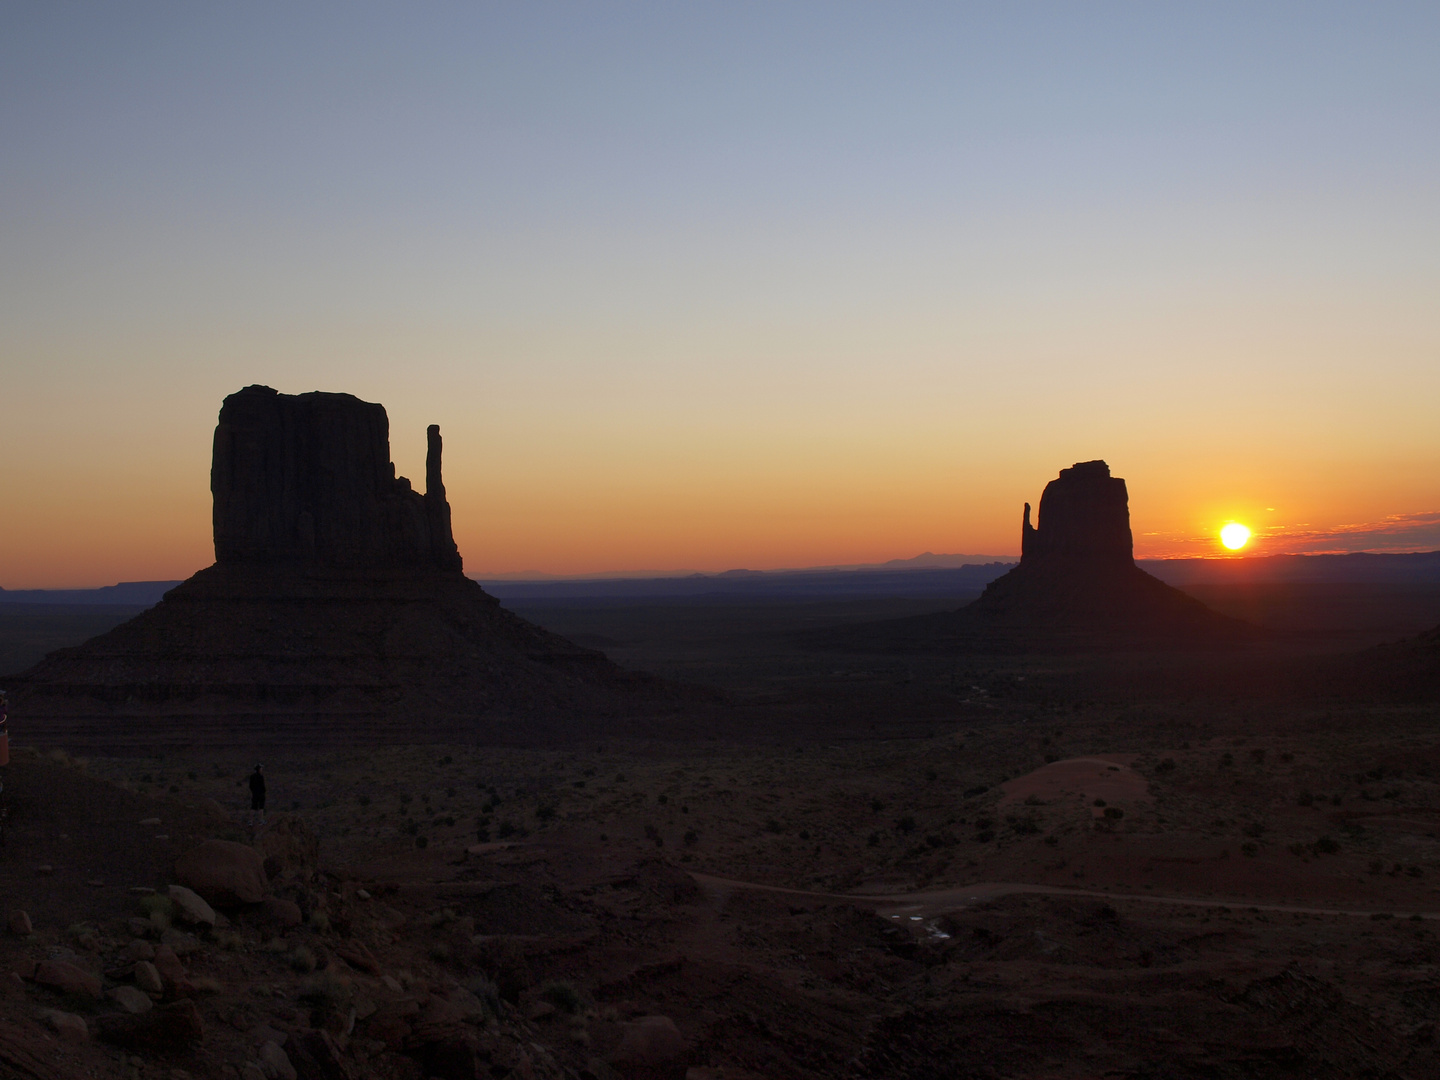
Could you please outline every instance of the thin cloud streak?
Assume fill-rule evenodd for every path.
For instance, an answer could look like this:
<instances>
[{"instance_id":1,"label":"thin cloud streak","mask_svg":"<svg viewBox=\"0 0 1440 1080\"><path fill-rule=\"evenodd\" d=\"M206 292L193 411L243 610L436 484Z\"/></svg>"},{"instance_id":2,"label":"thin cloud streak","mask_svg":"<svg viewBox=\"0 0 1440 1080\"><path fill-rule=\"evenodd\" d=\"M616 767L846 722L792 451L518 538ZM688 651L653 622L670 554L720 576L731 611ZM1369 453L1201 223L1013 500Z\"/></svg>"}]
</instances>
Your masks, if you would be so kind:
<instances>
[{"instance_id":1,"label":"thin cloud streak","mask_svg":"<svg viewBox=\"0 0 1440 1080\"><path fill-rule=\"evenodd\" d=\"M1327 529L1314 529L1303 523L1295 526L1278 525L1257 530L1251 544L1235 555L1250 556L1293 554L1342 554L1358 552L1403 553L1440 550L1440 510L1416 513L1390 515L1378 521L1340 525ZM1149 540L1145 557L1156 558L1192 557L1231 554L1220 548L1218 536L1204 535Z\"/></svg>"}]
</instances>

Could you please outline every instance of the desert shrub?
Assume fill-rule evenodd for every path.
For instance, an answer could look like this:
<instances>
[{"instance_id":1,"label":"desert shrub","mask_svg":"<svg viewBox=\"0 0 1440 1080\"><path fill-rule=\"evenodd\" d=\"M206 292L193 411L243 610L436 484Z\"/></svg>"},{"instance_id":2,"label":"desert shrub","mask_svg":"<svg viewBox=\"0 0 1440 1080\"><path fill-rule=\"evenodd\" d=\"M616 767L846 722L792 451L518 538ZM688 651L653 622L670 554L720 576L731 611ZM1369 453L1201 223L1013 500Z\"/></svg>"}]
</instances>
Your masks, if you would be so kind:
<instances>
[{"instance_id":1,"label":"desert shrub","mask_svg":"<svg viewBox=\"0 0 1440 1080\"><path fill-rule=\"evenodd\" d=\"M1233 754L1227 751L1222 754L1219 760L1219 764L1223 767L1227 767L1233 765L1234 759Z\"/></svg>"},{"instance_id":2,"label":"desert shrub","mask_svg":"<svg viewBox=\"0 0 1440 1080\"><path fill-rule=\"evenodd\" d=\"M1118 820L1124 817L1124 811L1119 807L1111 807L1104 808L1103 815L1106 819L1113 820Z\"/></svg>"},{"instance_id":3,"label":"desert shrub","mask_svg":"<svg viewBox=\"0 0 1440 1080\"><path fill-rule=\"evenodd\" d=\"M327 913L319 909L312 911L308 920L310 926L319 933L326 933L330 928L330 921Z\"/></svg>"},{"instance_id":4,"label":"desert shrub","mask_svg":"<svg viewBox=\"0 0 1440 1080\"><path fill-rule=\"evenodd\" d=\"M1379 859L1371 859L1368 865L1368 872L1373 875L1378 875L1384 872L1385 865L1383 860Z\"/></svg>"},{"instance_id":5,"label":"desert shrub","mask_svg":"<svg viewBox=\"0 0 1440 1080\"><path fill-rule=\"evenodd\" d=\"M877 814L885 809L886 805L883 801L878 798L871 798L869 805L873 813Z\"/></svg>"},{"instance_id":6,"label":"desert shrub","mask_svg":"<svg viewBox=\"0 0 1440 1080\"><path fill-rule=\"evenodd\" d=\"M1307 789L1303 789L1297 797L1297 805L1304 807L1310 807L1314 805L1315 799L1314 795Z\"/></svg>"},{"instance_id":7,"label":"desert shrub","mask_svg":"<svg viewBox=\"0 0 1440 1080\"><path fill-rule=\"evenodd\" d=\"M1339 852L1340 844L1327 834L1319 837L1313 845L1313 850L1318 854L1334 854Z\"/></svg>"},{"instance_id":8,"label":"desert shrub","mask_svg":"<svg viewBox=\"0 0 1440 1080\"><path fill-rule=\"evenodd\" d=\"M1159 762L1154 770L1158 773L1167 773L1172 771L1177 767L1174 758L1167 757Z\"/></svg>"},{"instance_id":9,"label":"desert shrub","mask_svg":"<svg viewBox=\"0 0 1440 1080\"><path fill-rule=\"evenodd\" d=\"M1405 872L1409 877L1419 878L1423 876L1423 869L1417 865L1412 865L1407 867Z\"/></svg>"},{"instance_id":10,"label":"desert shrub","mask_svg":"<svg viewBox=\"0 0 1440 1080\"><path fill-rule=\"evenodd\" d=\"M1046 844L1053 847L1058 845L1059 840L1058 836L1052 833L1045 836L1044 841Z\"/></svg>"},{"instance_id":11,"label":"desert shrub","mask_svg":"<svg viewBox=\"0 0 1440 1080\"><path fill-rule=\"evenodd\" d=\"M938 771L931 769L926 772L926 779L928 783L934 783L938 778Z\"/></svg>"},{"instance_id":12,"label":"desert shrub","mask_svg":"<svg viewBox=\"0 0 1440 1080\"><path fill-rule=\"evenodd\" d=\"M776 819L772 818L767 820L764 827L766 832L773 834L781 834L784 830L782 824Z\"/></svg>"},{"instance_id":13,"label":"desert shrub","mask_svg":"<svg viewBox=\"0 0 1440 1080\"><path fill-rule=\"evenodd\" d=\"M1279 758L1282 763L1291 763L1294 759L1294 754L1289 752L1284 752L1279 755Z\"/></svg>"},{"instance_id":14,"label":"desert shrub","mask_svg":"<svg viewBox=\"0 0 1440 1080\"><path fill-rule=\"evenodd\" d=\"M1243 835L1253 838L1259 838L1266 830L1265 826L1261 823L1257 822L1251 822L1242 828Z\"/></svg>"},{"instance_id":15,"label":"desert shrub","mask_svg":"<svg viewBox=\"0 0 1440 1080\"><path fill-rule=\"evenodd\" d=\"M480 843L486 843L490 842L490 833L488 828L481 827L476 830L477 841Z\"/></svg>"},{"instance_id":16,"label":"desert shrub","mask_svg":"<svg viewBox=\"0 0 1440 1080\"><path fill-rule=\"evenodd\" d=\"M808 841L810 838L810 832L806 829L801 829L798 835L799 839Z\"/></svg>"},{"instance_id":17,"label":"desert shrub","mask_svg":"<svg viewBox=\"0 0 1440 1080\"><path fill-rule=\"evenodd\" d=\"M143 913L156 925L162 928L168 928L172 923L175 912L175 905L169 897L158 893L144 895L140 900L140 907Z\"/></svg>"},{"instance_id":18,"label":"desert shrub","mask_svg":"<svg viewBox=\"0 0 1440 1080\"><path fill-rule=\"evenodd\" d=\"M317 963L316 955L307 947L302 945L295 948L290 955L288 962L292 970L302 974L307 974L315 970Z\"/></svg>"},{"instance_id":19,"label":"desert shrub","mask_svg":"<svg viewBox=\"0 0 1440 1080\"><path fill-rule=\"evenodd\" d=\"M974 840L979 843L988 843L993 841L995 835L992 829L982 829L975 835Z\"/></svg>"},{"instance_id":20,"label":"desert shrub","mask_svg":"<svg viewBox=\"0 0 1440 1080\"><path fill-rule=\"evenodd\" d=\"M690 829L685 832L683 839L683 843L687 846L695 846L698 842L699 838L698 833L695 829Z\"/></svg>"},{"instance_id":21,"label":"desert shrub","mask_svg":"<svg viewBox=\"0 0 1440 1080\"><path fill-rule=\"evenodd\" d=\"M358 797L358 802L360 806L365 807L369 806L372 802L370 795L363 794Z\"/></svg>"},{"instance_id":22,"label":"desert shrub","mask_svg":"<svg viewBox=\"0 0 1440 1080\"><path fill-rule=\"evenodd\" d=\"M556 811L555 806L550 804L542 804L536 808L536 816L539 821L550 821L555 817Z\"/></svg>"},{"instance_id":23,"label":"desert shrub","mask_svg":"<svg viewBox=\"0 0 1440 1080\"><path fill-rule=\"evenodd\" d=\"M963 798L971 798L980 796L988 792L989 787L985 785L979 785L965 790L963 794Z\"/></svg>"},{"instance_id":24,"label":"desert shrub","mask_svg":"<svg viewBox=\"0 0 1440 1080\"><path fill-rule=\"evenodd\" d=\"M404 832L412 837L417 835L419 830L419 822L412 820L405 825Z\"/></svg>"},{"instance_id":25,"label":"desert shrub","mask_svg":"<svg viewBox=\"0 0 1440 1080\"><path fill-rule=\"evenodd\" d=\"M1247 841L1241 845L1242 854L1251 857L1258 856L1259 848L1258 844L1253 841Z\"/></svg>"},{"instance_id":26,"label":"desert shrub","mask_svg":"<svg viewBox=\"0 0 1440 1080\"><path fill-rule=\"evenodd\" d=\"M1251 749L1251 757L1253 762L1258 765L1264 763L1266 756L1266 750L1262 748Z\"/></svg>"},{"instance_id":27,"label":"desert shrub","mask_svg":"<svg viewBox=\"0 0 1440 1080\"><path fill-rule=\"evenodd\" d=\"M581 993L572 983L562 980L555 980L545 984L537 995L539 999L553 1006L558 1011L568 1016L577 1015L583 1006L583 999Z\"/></svg>"},{"instance_id":28,"label":"desert shrub","mask_svg":"<svg viewBox=\"0 0 1440 1080\"><path fill-rule=\"evenodd\" d=\"M1338 806L1342 805L1342 797L1338 792L1331 797L1331 804L1334 806Z\"/></svg>"},{"instance_id":29,"label":"desert shrub","mask_svg":"<svg viewBox=\"0 0 1440 1080\"><path fill-rule=\"evenodd\" d=\"M879 832L871 832L867 839L867 846L872 847L878 846L881 838Z\"/></svg>"},{"instance_id":30,"label":"desert shrub","mask_svg":"<svg viewBox=\"0 0 1440 1080\"><path fill-rule=\"evenodd\" d=\"M896 821L895 826L896 830L906 835L913 833L917 828L917 822L913 815L904 815Z\"/></svg>"},{"instance_id":31,"label":"desert shrub","mask_svg":"<svg viewBox=\"0 0 1440 1080\"><path fill-rule=\"evenodd\" d=\"M1029 806L1041 806L1046 805L1045 802L1033 793L1028 795L1024 801L1024 805Z\"/></svg>"},{"instance_id":32,"label":"desert shrub","mask_svg":"<svg viewBox=\"0 0 1440 1080\"><path fill-rule=\"evenodd\" d=\"M1022 817L1017 820L1013 826L1015 833L1023 835L1032 835L1038 833L1040 829L1036 821L1031 817Z\"/></svg>"},{"instance_id":33,"label":"desert shrub","mask_svg":"<svg viewBox=\"0 0 1440 1080\"><path fill-rule=\"evenodd\" d=\"M1106 801L1102 798L1096 798L1092 805L1098 808L1102 808L1107 805Z\"/></svg>"},{"instance_id":34,"label":"desert shrub","mask_svg":"<svg viewBox=\"0 0 1440 1080\"><path fill-rule=\"evenodd\" d=\"M229 951L236 951L242 949L245 944L245 938L239 933L226 929L214 930L213 939L218 948Z\"/></svg>"},{"instance_id":35,"label":"desert shrub","mask_svg":"<svg viewBox=\"0 0 1440 1080\"><path fill-rule=\"evenodd\" d=\"M428 845L428 837L421 835L416 837L415 842L415 846L419 849L425 849Z\"/></svg>"},{"instance_id":36,"label":"desert shrub","mask_svg":"<svg viewBox=\"0 0 1440 1080\"><path fill-rule=\"evenodd\" d=\"M413 800L413 796L408 793L403 793L399 796L399 800L402 805L409 805Z\"/></svg>"},{"instance_id":37,"label":"desert shrub","mask_svg":"<svg viewBox=\"0 0 1440 1080\"><path fill-rule=\"evenodd\" d=\"M657 798L658 803L662 805L668 804L668 795L661 793Z\"/></svg>"},{"instance_id":38,"label":"desert shrub","mask_svg":"<svg viewBox=\"0 0 1440 1080\"><path fill-rule=\"evenodd\" d=\"M515 835L518 831L516 826L511 822L506 820L500 822L497 828L497 835L499 839L503 840Z\"/></svg>"}]
</instances>

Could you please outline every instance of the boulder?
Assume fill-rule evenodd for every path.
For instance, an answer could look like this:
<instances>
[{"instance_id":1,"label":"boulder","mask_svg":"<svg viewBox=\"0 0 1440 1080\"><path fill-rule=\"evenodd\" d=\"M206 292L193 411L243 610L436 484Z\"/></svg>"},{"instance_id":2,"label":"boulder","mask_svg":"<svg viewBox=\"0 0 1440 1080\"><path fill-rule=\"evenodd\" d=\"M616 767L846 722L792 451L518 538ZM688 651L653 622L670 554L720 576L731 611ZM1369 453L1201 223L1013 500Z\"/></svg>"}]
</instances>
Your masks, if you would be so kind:
<instances>
[{"instance_id":1,"label":"boulder","mask_svg":"<svg viewBox=\"0 0 1440 1080\"><path fill-rule=\"evenodd\" d=\"M122 951L122 956L129 961L153 960L155 955L155 947L149 942L140 938L135 938Z\"/></svg>"},{"instance_id":2,"label":"boulder","mask_svg":"<svg viewBox=\"0 0 1440 1080\"><path fill-rule=\"evenodd\" d=\"M72 1042L84 1042L88 1040L89 1034L88 1026L84 1018L76 1014L54 1009L47 1009L40 1012L40 1017L62 1040Z\"/></svg>"},{"instance_id":3,"label":"boulder","mask_svg":"<svg viewBox=\"0 0 1440 1080\"><path fill-rule=\"evenodd\" d=\"M373 954L361 941L353 940L335 942L334 953L353 968L368 974L379 976L382 972L381 966Z\"/></svg>"},{"instance_id":4,"label":"boulder","mask_svg":"<svg viewBox=\"0 0 1440 1080\"><path fill-rule=\"evenodd\" d=\"M163 980L169 984L186 978L187 970L175 951L163 944L156 949L153 965Z\"/></svg>"},{"instance_id":5,"label":"boulder","mask_svg":"<svg viewBox=\"0 0 1440 1080\"><path fill-rule=\"evenodd\" d=\"M34 930L28 913L22 910L15 910L9 915L8 924L10 932L16 936L23 937L30 935Z\"/></svg>"},{"instance_id":6,"label":"boulder","mask_svg":"<svg viewBox=\"0 0 1440 1080\"><path fill-rule=\"evenodd\" d=\"M183 922L214 927L216 920L216 912L205 900L190 889L182 885L171 884L168 889L168 894L176 908L178 916Z\"/></svg>"},{"instance_id":7,"label":"boulder","mask_svg":"<svg viewBox=\"0 0 1440 1080\"><path fill-rule=\"evenodd\" d=\"M102 994L100 977L64 960L47 959L38 963L34 976L34 981L63 993L100 999Z\"/></svg>"},{"instance_id":8,"label":"boulder","mask_svg":"<svg viewBox=\"0 0 1440 1080\"><path fill-rule=\"evenodd\" d=\"M259 1063L268 1080L297 1080L297 1072L282 1047L276 1041L267 1041L261 1046L258 1057Z\"/></svg>"},{"instance_id":9,"label":"boulder","mask_svg":"<svg viewBox=\"0 0 1440 1080\"><path fill-rule=\"evenodd\" d=\"M99 1037L109 1042L128 1048L160 1051L177 1050L200 1043L204 1037L204 1026L196 1005L191 1000L181 1000L160 1006L141 1014L110 1014L95 1018Z\"/></svg>"},{"instance_id":10,"label":"boulder","mask_svg":"<svg viewBox=\"0 0 1440 1080\"><path fill-rule=\"evenodd\" d=\"M621 1043L611 1058L611 1064L627 1080L685 1080L690 1058L690 1047L670 1017L656 1015L640 1017L624 1025Z\"/></svg>"},{"instance_id":11,"label":"boulder","mask_svg":"<svg viewBox=\"0 0 1440 1080\"><path fill-rule=\"evenodd\" d=\"M148 961L138 961L134 968L134 976L137 986L142 990L151 994L159 994L163 992L164 984L156 965Z\"/></svg>"},{"instance_id":12,"label":"boulder","mask_svg":"<svg viewBox=\"0 0 1440 1080\"><path fill-rule=\"evenodd\" d=\"M175 875L180 884L197 894L210 904L222 907L257 903L263 900L267 885L263 856L253 848L237 842L211 839L183 854L176 862ZM212 910L209 925L215 924ZM176 886L171 886L172 898Z\"/></svg>"},{"instance_id":13,"label":"boulder","mask_svg":"<svg viewBox=\"0 0 1440 1080\"><path fill-rule=\"evenodd\" d=\"M135 987L122 985L107 991L106 996L121 1008L124 1012L136 1015L147 1012L153 1007L154 1003L148 995Z\"/></svg>"},{"instance_id":14,"label":"boulder","mask_svg":"<svg viewBox=\"0 0 1440 1080\"><path fill-rule=\"evenodd\" d=\"M321 1029L312 1029L296 1037L293 1041L291 1060L299 1080L353 1080L353 1075L345 1061L339 1047L329 1032Z\"/></svg>"}]
</instances>

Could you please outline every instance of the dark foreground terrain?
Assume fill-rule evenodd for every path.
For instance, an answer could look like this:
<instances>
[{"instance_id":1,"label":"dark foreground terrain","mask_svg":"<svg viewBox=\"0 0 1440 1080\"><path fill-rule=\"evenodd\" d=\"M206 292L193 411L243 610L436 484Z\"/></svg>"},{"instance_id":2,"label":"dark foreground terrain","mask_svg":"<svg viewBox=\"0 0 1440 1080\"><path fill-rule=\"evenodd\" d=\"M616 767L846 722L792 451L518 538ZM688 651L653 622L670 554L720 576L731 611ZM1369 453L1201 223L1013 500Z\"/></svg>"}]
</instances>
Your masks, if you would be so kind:
<instances>
[{"instance_id":1,"label":"dark foreground terrain","mask_svg":"<svg viewBox=\"0 0 1440 1080\"><path fill-rule=\"evenodd\" d=\"M241 748L169 740L164 756L71 758L16 716L0 894L34 926L0 942L0 1076L265 1077L592 1077L1440 1077L1440 704L1296 684L1297 672L1338 669L1341 656L1440 623L1440 594L1243 588L1205 601L1275 632L1241 651L1112 655L935 655L815 648L814 631L956 607L955 601L861 600L752 604L516 604L522 615L628 666L720 688L724 696L637 733L597 723L587 739L480 747L462 732L434 744L308 748L284 737ZM272 902L226 909L228 926L187 925L163 898L177 856L209 836L253 842L270 860ZM33 965L60 958L101 979L102 992L135 985L146 950L167 962L151 1037L125 1036L116 1002L44 986ZM270 824L256 834L244 827L244 775L263 757L270 780ZM45 1009L83 1017L86 1038L65 1039Z\"/></svg>"}]
</instances>

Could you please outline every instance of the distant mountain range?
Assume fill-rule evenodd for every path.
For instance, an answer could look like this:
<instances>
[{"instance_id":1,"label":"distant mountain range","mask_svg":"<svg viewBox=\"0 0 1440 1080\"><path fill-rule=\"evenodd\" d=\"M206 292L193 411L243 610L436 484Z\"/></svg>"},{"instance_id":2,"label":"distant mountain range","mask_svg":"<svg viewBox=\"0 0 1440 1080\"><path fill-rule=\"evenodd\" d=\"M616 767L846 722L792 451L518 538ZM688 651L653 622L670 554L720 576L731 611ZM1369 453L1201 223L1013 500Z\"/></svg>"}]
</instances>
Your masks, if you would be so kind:
<instances>
[{"instance_id":1,"label":"distant mountain range","mask_svg":"<svg viewBox=\"0 0 1440 1080\"><path fill-rule=\"evenodd\" d=\"M716 573L627 573L566 577L537 574L494 576L470 575L499 599L667 598L859 597L863 596L964 597L977 593L1016 563L1015 556L926 554L882 563L763 571L739 569ZM1138 560L1138 566L1166 583L1182 589L1193 584L1284 583L1440 584L1440 551L1406 554L1287 555L1206 559ZM126 582L95 589L0 590L0 603L114 605L154 605L179 581Z\"/></svg>"}]
</instances>

